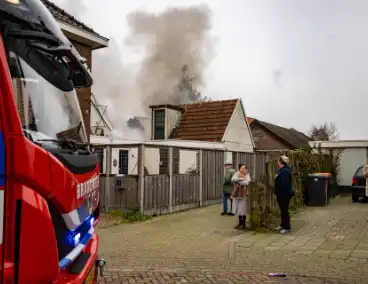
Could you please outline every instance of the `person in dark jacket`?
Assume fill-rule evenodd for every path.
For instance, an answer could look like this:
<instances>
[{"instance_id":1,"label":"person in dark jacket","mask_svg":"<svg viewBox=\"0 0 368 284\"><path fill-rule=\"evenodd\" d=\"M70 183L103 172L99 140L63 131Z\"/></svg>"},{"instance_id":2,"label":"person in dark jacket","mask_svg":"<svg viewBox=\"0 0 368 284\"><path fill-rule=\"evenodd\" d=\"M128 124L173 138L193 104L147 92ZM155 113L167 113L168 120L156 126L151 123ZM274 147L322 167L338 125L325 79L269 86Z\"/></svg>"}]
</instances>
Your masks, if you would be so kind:
<instances>
[{"instance_id":1,"label":"person in dark jacket","mask_svg":"<svg viewBox=\"0 0 368 284\"><path fill-rule=\"evenodd\" d=\"M275 177L275 192L280 210L281 214L281 225L276 229L282 234L288 233L291 229L289 209L290 201L294 194L292 183L292 171L288 165L289 161L288 157L282 155L278 160L279 169Z\"/></svg>"}]
</instances>

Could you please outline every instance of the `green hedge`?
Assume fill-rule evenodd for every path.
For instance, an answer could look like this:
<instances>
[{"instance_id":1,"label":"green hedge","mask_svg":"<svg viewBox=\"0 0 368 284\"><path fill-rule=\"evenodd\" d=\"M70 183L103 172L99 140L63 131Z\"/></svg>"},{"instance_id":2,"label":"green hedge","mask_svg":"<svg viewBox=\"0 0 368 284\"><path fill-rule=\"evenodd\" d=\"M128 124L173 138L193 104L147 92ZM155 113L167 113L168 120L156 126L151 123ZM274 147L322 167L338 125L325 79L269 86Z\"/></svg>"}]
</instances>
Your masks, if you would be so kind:
<instances>
[{"instance_id":1,"label":"green hedge","mask_svg":"<svg viewBox=\"0 0 368 284\"><path fill-rule=\"evenodd\" d=\"M309 148L304 148L293 151L281 153L289 157L290 162L289 165L293 172L293 184L295 195L291 202L290 207L292 213L303 205L303 196L304 182L309 173L331 173L336 180L339 164L339 159L340 153L336 150L324 151L320 149L316 150ZM274 193L274 177L278 169L277 160L273 160L266 163L266 174L262 178L260 182L255 182L251 183L249 192L250 214L249 219L250 229L255 230L272 229L278 225L280 216L277 202Z\"/></svg>"}]
</instances>

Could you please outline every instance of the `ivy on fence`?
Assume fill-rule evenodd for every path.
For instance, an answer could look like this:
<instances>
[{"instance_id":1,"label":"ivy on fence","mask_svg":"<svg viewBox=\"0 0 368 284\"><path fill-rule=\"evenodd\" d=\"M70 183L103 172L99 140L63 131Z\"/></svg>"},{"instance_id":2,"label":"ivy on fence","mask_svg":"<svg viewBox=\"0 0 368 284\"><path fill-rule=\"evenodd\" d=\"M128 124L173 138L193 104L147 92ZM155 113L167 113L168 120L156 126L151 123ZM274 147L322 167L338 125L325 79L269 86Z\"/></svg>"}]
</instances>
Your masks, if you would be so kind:
<instances>
[{"instance_id":1,"label":"ivy on fence","mask_svg":"<svg viewBox=\"0 0 368 284\"><path fill-rule=\"evenodd\" d=\"M290 211L293 212L303 206L303 198L304 184L308 174L315 173L331 173L334 179L336 179L339 167L339 162L340 152L334 149L329 151L318 149L317 151L310 148L302 148L297 150L281 153L288 156L290 161L289 164L293 172L293 184L295 195L290 204ZM274 193L274 178L278 169L277 160L273 160L266 163L266 172L260 181L251 183L249 193L250 214L249 218L250 226L252 230L272 229L278 225L280 216L278 205Z\"/></svg>"}]
</instances>

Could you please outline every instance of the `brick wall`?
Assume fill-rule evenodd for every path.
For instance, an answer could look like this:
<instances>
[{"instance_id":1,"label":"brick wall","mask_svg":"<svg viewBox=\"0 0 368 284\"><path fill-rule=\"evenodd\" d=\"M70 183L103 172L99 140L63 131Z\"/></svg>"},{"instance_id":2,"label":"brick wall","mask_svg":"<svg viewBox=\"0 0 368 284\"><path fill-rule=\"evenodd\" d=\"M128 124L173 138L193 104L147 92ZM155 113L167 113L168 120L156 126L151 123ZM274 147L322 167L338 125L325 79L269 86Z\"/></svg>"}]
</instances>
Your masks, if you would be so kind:
<instances>
[{"instance_id":1,"label":"brick wall","mask_svg":"<svg viewBox=\"0 0 368 284\"><path fill-rule=\"evenodd\" d=\"M285 143L270 132L261 127L256 124L253 124L251 128L251 129L255 144L257 149L262 150L271 150L280 149L284 150L288 149L292 149L289 145Z\"/></svg>"},{"instance_id":2,"label":"brick wall","mask_svg":"<svg viewBox=\"0 0 368 284\"><path fill-rule=\"evenodd\" d=\"M81 89L77 89L77 93L85 126L88 138L89 140L90 130L90 124L91 96L91 88L79 88ZM77 49L81 56L87 59L88 67L89 65L90 70L92 70L92 51L91 47L81 44L72 40L71 41L72 43L76 49Z\"/></svg>"}]
</instances>

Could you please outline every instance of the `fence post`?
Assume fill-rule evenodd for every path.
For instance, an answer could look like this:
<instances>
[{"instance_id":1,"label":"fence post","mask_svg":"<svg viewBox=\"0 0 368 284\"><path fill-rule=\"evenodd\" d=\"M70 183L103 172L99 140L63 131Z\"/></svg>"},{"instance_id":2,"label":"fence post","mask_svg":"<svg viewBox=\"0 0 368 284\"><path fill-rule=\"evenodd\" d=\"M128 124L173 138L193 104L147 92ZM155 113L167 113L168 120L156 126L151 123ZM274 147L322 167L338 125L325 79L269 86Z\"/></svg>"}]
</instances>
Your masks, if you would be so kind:
<instances>
[{"instance_id":1,"label":"fence post","mask_svg":"<svg viewBox=\"0 0 368 284\"><path fill-rule=\"evenodd\" d=\"M203 205L203 150L199 150L199 206L202 207Z\"/></svg>"},{"instance_id":2,"label":"fence post","mask_svg":"<svg viewBox=\"0 0 368 284\"><path fill-rule=\"evenodd\" d=\"M106 169L105 188L105 212L108 213L109 211L109 204L111 192L111 174L112 156L112 151L111 146L107 145L106 148Z\"/></svg>"},{"instance_id":3,"label":"fence post","mask_svg":"<svg viewBox=\"0 0 368 284\"><path fill-rule=\"evenodd\" d=\"M253 152L253 178L256 179L257 179L257 175L256 170L257 170L256 165L256 156L257 156L256 152Z\"/></svg>"},{"instance_id":4,"label":"fence post","mask_svg":"<svg viewBox=\"0 0 368 284\"><path fill-rule=\"evenodd\" d=\"M144 213L144 195L145 177L144 169L145 161L144 162L145 155L145 148L144 144L140 144L142 145L139 145L138 156L138 180L139 196L140 212Z\"/></svg>"},{"instance_id":5,"label":"fence post","mask_svg":"<svg viewBox=\"0 0 368 284\"><path fill-rule=\"evenodd\" d=\"M267 168L267 164L270 160L270 155L269 157L268 153L265 153L263 156L263 162L264 160L263 164L264 168L264 172L266 175Z\"/></svg>"},{"instance_id":6,"label":"fence post","mask_svg":"<svg viewBox=\"0 0 368 284\"><path fill-rule=\"evenodd\" d=\"M173 184L173 147L169 147L168 152L168 158L169 168L168 166L169 174L169 213L172 213L172 202Z\"/></svg>"}]
</instances>

